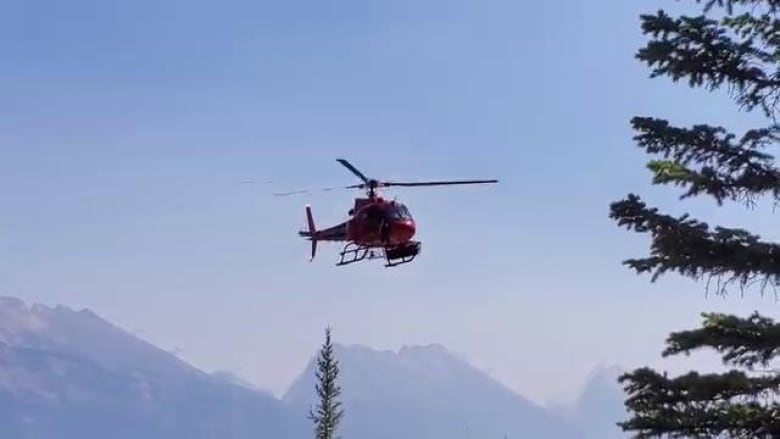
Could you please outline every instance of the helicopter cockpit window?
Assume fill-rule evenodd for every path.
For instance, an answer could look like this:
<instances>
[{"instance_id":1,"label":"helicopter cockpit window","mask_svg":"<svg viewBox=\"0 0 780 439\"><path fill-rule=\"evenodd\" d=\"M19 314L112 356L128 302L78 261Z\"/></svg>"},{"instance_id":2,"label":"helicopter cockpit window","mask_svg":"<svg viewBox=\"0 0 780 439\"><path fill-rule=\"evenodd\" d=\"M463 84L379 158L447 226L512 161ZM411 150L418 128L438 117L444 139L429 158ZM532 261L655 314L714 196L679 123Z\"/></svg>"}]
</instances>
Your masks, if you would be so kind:
<instances>
[{"instance_id":1,"label":"helicopter cockpit window","mask_svg":"<svg viewBox=\"0 0 780 439\"><path fill-rule=\"evenodd\" d=\"M411 219L411 215L407 207L404 204L396 203L393 210L393 215L396 219L409 220Z\"/></svg>"}]
</instances>

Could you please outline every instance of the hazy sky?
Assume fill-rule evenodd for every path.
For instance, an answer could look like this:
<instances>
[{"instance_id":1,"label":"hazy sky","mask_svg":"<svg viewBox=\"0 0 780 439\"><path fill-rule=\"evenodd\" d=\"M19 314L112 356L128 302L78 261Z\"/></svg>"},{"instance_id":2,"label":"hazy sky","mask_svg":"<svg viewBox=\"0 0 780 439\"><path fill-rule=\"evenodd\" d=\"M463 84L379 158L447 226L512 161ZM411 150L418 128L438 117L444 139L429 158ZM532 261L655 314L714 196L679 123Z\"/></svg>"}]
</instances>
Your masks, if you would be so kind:
<instances>
[{"instance_id":1,"label":"hazy sky","mask_svg":"<svg viewBox=\"0 0 780 439\"><path fill-rule=\"evenodd\" d=\"M332 324L337 341L394 350L405 344L442 343L522 393L540 400L576 391L590 370L600 362L631 367L658 362L666 333L696 324L703 310L779 313L773 297L705 298L704 287L672 276L654 284L620 266L623 259L646 254L647 240L618 228L608 217L608 204L632 191L676 214L688 211L724 225L752 226L770 238L776 233L770 206L748 213L738 205L718 209L713 202L679 202L674 188L650 188L644 154L632 144L629 118L638 114L668 117L679 123L714 121L740 130L749 122L724 98L647 77L648 70L632 58L642 41L637 15L678 2L545 2L432 0L250 1L173 0L36 2L7 0L0 7L0 293L32 301L89 308L205 369L231 369L273 392L282 392L321 342L323 326ZM308 263L308 243L296 236L305 221L303 204L312 202L316 223L322 227L343 220L357 191L324 192L311 197L271 197L272 192L355 183L355 178L334 161L342 156L377 178L499 178L499 186L405 189L387 192L407 202L417 221L424 252L414 264L387 270L378 262L335 268L339 245L322 245L314 263ZM269 185L236 185L242 180L275 181Z\"/></svg>"}]
</instances>

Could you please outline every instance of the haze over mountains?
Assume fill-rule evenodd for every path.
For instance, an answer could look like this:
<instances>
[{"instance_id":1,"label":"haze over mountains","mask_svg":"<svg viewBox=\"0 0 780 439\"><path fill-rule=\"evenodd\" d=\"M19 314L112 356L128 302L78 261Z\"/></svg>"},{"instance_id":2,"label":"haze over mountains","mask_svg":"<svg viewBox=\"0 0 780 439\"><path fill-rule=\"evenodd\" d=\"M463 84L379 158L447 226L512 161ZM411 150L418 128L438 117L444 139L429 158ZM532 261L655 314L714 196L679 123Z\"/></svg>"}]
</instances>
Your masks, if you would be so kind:
<instances>
[{"instance_id":1,"label":"haze over mountains","mask_svg":"<svg viewBox=\"0 0 780 439\"><path fill-rule=\"evenodd\" d=\"M48 439L135 438L245 438L272 437L281 439L311 437L311 425L305 414L314 402L314 357L281 400L228 373L208 374L112 325L89 310L75 311L66 307L28 306L15 298L0 298L0 437ZM346 413L341 427L342 438L356 437L425 439L531 437L558 439L624 437L613 424L622 418L622 393L613 380L617 371L606 369L596 373L575 405L564 410L544 408L517 394L449 352L445 347L436 345L407 347L397 352L381 351L361 346L337 346L336 352L341 368L342 399Z\"/></svg>"}]
</instances>

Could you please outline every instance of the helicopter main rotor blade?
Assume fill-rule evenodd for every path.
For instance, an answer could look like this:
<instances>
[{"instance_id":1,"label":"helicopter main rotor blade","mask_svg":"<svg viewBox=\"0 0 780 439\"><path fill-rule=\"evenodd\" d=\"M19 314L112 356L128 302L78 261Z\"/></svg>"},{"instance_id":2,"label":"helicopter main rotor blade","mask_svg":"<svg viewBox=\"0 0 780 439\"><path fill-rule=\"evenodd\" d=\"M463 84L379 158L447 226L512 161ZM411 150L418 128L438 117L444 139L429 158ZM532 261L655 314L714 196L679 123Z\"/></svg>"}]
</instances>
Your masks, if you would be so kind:
<instances>
[{"instance_id":1,"label":"helicopter main rotor blade","mask_svg":"<svg viewBox=\"0 0 780 439\"><path fill-rule=\"evenodd\" d=\"M275 183L271 180L267 180L258 182L259 181L252 181L246 180L248 181L241 181L235 184L240 185L259 184L270 184Z\"/></svg>"},{"instance_id":2,"label":"helicopter main rotor blade","mask_svg":"<svg viewBox=\"0 0 780 439\"><path fill-rule=\"evenodd\" d=\"M330 188L308 189L300 190L278 193L273 193L272 196L286 196L304 194L310 194L316 191L326 191L324 192L342 189L349 189L352 187L328 187Z\"/></svg>"},{"instance_id":3,"label":"helicopter main rotor blade","mask_svg":"<svg viewBox=\"0 0 780 439\"><path fill-rule=\"evenodd\" d=\"M345 159L337 159L337 161L348 169L354 174L362 180L365 184L369 184L369 179L361 172Z\"/></svg>"},{"instance_id":4,"label":"helicopter main rotor blade","mask_svg":"<svg viewBox=\"0 0 780 439\"><path fill-rule=\"evenodd\" d=\"M438 181L416 182L383 182L379 185L387 187L391 186L409 187L426 186L453 185L470 184L475 184L498 183L498 180L494 179L488 180L460 180Z\"/></svg>"}]
</instances>

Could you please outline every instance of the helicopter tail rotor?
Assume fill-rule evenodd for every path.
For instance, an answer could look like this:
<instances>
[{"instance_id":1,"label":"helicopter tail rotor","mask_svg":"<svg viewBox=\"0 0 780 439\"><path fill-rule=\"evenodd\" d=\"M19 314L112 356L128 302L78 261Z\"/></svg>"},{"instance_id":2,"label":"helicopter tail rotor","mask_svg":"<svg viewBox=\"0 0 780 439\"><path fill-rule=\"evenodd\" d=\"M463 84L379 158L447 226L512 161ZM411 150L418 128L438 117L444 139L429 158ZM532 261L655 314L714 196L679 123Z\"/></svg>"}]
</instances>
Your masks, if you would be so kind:
<instances>
[{"instance_id":1,"label":"helicopter tail rotor","mask_svg":"<svg viewBox=\"0 0 780 439\"><path fill-rule=\"evenodd\" d=\"M307 204L306 207L307 223L308 227L309 237L311 241L311 255L310 262L315 258L317 248L317 244L316 227L314 222L312 213L311 206Z\"/></svg>"}]
</instances>

